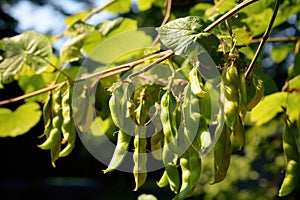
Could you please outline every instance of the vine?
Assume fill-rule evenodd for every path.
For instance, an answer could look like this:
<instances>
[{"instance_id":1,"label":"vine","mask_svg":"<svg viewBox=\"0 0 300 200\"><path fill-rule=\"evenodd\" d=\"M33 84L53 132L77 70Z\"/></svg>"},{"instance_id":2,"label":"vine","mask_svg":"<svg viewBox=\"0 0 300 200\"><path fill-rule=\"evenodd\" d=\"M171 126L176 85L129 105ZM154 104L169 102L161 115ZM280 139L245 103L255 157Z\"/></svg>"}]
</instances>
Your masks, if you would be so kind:
<instances>
[{"instance_id":1,"label":"vine","mask_svg":"<svg viewBox=\"0 0 300 200\"><path fill-rule=\"evenodd\" d=\"M205 9L199 10L197 6L209 6L200 3L191 9L200 12L203 16L192 15L176 18L173 10L176 5L170 0L166 0L163 5L155 1L144 2L138 1L141 11L150 9L155 5L164 13L160 26L155 29L156 35L149 35L141 31L131 31L138 28L137 22L131 18L122 17L93 25L86 23L92 16L106 10L118 12L115 7L118 3L130 10L130 2L113 0L102 6L69 18L66 31L50 38L32 31L28 31L14 37L2 39L0 45L2 52L0 63L0 80L3 87L15 80L26 89L32 77L42 82L44 87L28 92L21 96L0 101L0 106L18 101L25 100L24 105L14 111L4 108L0 108L0 118L12 116L19 120L23 113L30 112L43 117L44 131L39 138L42 142L37 147L50 151L52 166L56 167L56 161L62 157L66 157L74 150L76 134L88 134L93 132L97 123L112 130L117 128L117 133L108 137L115 138L115 148L107 169L103 169L104 173L120 170L133 173L135 186L134 191L139 190L149 178L148 173L154 170L151 162L155 160L160 163L164 171L156 185L162 188L167 186L174 193L173 200L184 199L197 194L203 184L202 173L204 177L209 162L213 164L213 177L209 177L212 186L224 181L230 173L230 166L234 161L234 152L244 152L249 144L247 140L251 127L260 127L276 120L284 127L282 137L283 154L286 160L285 168L286 172L277 195L286 196L292 193L298 180L299 153L300 145L299 140L300 110L293 107L299 101L300 73L296 67L300 62L297 58L286 79L286 84L281 91L270 91L270 82L275 85L257 66L259 56L267 42L299 42L299 36L284 38L269 38L272 28L281 23L275 22L279 14L282 18L282 5L287 7L287 3L280 0L276 0L275 6L271 3L265 3L267 8L272 10L271 19L265 28L251 30L251 23L243 21L243 14L258 20L251 13L258 0L247 0L227 9L223 0L209 7L212 14L207 14ZM98 47L119 37L113 37L125 31L129 34L121 35L146 45L134 46L120 44L120 49L125 48L123 55L110 54L112 49L107 44L108 51L100 55L94 55ZM64 36L71 36L61 49L58 57L52 53L52 42ZM250 59L241 49L255 43L259 43L258 47ZM85 59L89 59L104 70L99 71L93 66L81 66L80 73L77 66ZM132 156L132 166L121 167L128 153ZM25 134L35 124L31 123L16 135ZM42 102L31 98L48 93ZM7 125L6 136L10 136L13 131ZM36 101L42 104L42 108L38 109ZM262 112L269 115L262 116ZM77 73L82 75L76 78ZM109 134L107 130L103 135Z\"/></svg>"}]
</instances>

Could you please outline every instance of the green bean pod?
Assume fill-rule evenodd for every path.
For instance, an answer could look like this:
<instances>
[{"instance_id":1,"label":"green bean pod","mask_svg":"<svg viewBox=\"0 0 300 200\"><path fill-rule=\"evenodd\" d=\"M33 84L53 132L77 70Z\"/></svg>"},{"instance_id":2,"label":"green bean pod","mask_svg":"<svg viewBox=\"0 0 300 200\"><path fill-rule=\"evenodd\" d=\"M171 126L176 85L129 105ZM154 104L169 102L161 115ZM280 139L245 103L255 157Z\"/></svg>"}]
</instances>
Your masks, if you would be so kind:
<instances>
[{"instance_id":1,"label":"green bean pod","mask_svg":"<svg viewBox=\"0 0 300 200\"><path fill-rule=\"evenodd\" d=\"M49 101L44 109L45 112L50 111L48 110L53 109L53 119L49 118L51 117L46 117L47 122L45 131L46 139L42 144L38 145L39 148L46 150L57 151L57 146L56 142L58 142L58 137L60 140L61 130L62 120L61 99L61 92L62 91L58 90L53 94L52 98ZM59 141L59 145L60 145L61 141ZM51 155L53 154L54 155L52 152Z\"/></svg>"},{"instance_id":2,"label":"green bean pod","mask_svg":"<svg viewBox=\"0 0 300 200\"><path fill-rule=\"evenodd\" d=\"M120 129L118 132L117 140L117 144L115 149L111 160L108 166L104 171L103 169L104 174L108 172L110 172L116 169L120 166L120 165L124 159L128 151L131 139L132 139L132 136L126 133Z\"/></svg>"},{"instance_id":3,"label":"green bean pod","mask_svg":"<svg viewBox=\"0 0 300 200\"><path fill-rule=\"evenodd\" d=\"M51 130L50 135L52 134L53 143L50 150L51 158L51 162L53 167L56 167L55 162L59 157L59 156L61 149L61 130L59 128L55 128L55 127Z\"/></svg>"},{"instance_id":4,"label":"green bean pod","mask_svg":"<svg viewBox=\"0 0 300 200\"><path fill-rule=\"evenodd\" d=\"M178 134L176 122L176 117L174 112L176 107L175 102L174 104L175 99L170 90L168 89L163 95L161 99L161 111L160 116L163 127L164 139L164 147L163 151L169 149L173 151L169 153L175 154L173 153L177 151L176 136L177 138ZM167 153L162 153L165 154Z\"/></svg>"},{"instance_id":5,"label":"green bean pod","mask_svg":"<svg viewBox=\"0 0 300 200\"><path fill-rule=\"evenodd\" d=\"M179 193L171 200L182 200L190 196L192 193L196 185L197 184L201 174L201 160L198 153L194 148L190 147L180 158L179 161L182 173L182 179L181 177L182 182Z\"/></svg>"},{"instance_id":6,"label":"green bean pod","mask_svg":"<svg viewBox=\"0 0 300 200\"><path fill-rule=\"evenodd\" d=\"M233 129L232 130L233 135L234 135L236 140L240 146L240 148L243 148L245 144L245 129L241 118L238 114L236 122Z\"/></svg>"},{"instance_id":7,"label":"green bean pod","mask_svg":"<svg viewBox=\"0 0 300 200\"><path fill-rule=\"evenodd\" d=\"M263 98L264 94L264 82L259 76L254 74L253 77L253 85L255 88L255 93L254 95L249 102L248 101L247 108L248 110L252 110L260 101Z\"/></svg>"},{"instance_id":8,"label":"green bean pod","mask_svg":"<svg viewBox=\"0 0 300 200\"><path fill-rule=\"evenodd\" d=\"M224 126L221 134L216 144L215 143L214 154L214 172L215 170L214 180L212 184L220 182L226 177L227 171L229 167L230 163L231 151L231 145L230 134L231 134L229 129L224 123Z\"/></svg>"},{"instance_id":9,"label":"green bean pod","mask_svg":"<svg viewBox=\"0 0 300 200\"><path fill-rule=\"evenodd\" d=\"M201 76L197 68L198 67L194 67L190 70L188 78L191 86L191 91L196 95L199 97L205 97L207 93L204 89Z\"/></svg>"},{"instance_id":10,"label":"green bean pod","mask_svg":"<svg viewBox=\"0 0 300 200\"><path fill-rule=\"evenodd\" d=\"M146 122L146 118L144 113L145 105L145 101L142 99L140 99L139 105L136 110L136 120L139 126L136 125L134 129L134 149L133 158L134 162L133 173L136 187L135 185L134 191L135 191L145 183L147 176L147 166L146 168L147 161L147 157L146 148L147 144L146 133L146 128L142 127Z\"/></svg>"},{"instance_id":11,"label":"green bean pod","mask_svg":"<svg viewBox=\"0 0 300 200\"><path fill-rule=\"evenodd\" d=\"M160 179L158 182L156 182L157 185L162 188L162 187L166 187L169 183L168 176L166 170L165 170Z\"/></svg>"},{"instance_id":12,"label":"green bean pod","mask_svg":"<svg viewBox=\"0 0 300 200\"><path fill-rule=\"evenodd\" d=\"M153 157L158 160L162 160L162 152L163 146L164 136L162 131L160 131L151 136L151 141L150 139L151 145L151 152Z\"/></svg>"},{"instance_id":13,"label":"green bean pod","mask_svg":"<svg viewBox=\"0 0 300 200\"><path fill-rule=\"evenodd\" d=\"M129 115L130 115L129 111L131 110L127 108L133 103L129 101L134 88L132 84L125 82L113 88L112 94L109 101L109 107L111 112L111 116L113 121L116 126L124 131L129 134L132 134L132 130L126 130L127 126L127 120L131 120Z\"/></svg>"},{"instance_id":14,"label":"green bean pod","mask_svg":"<svg viewBox=\"0 0 300 200\"><path fill-rule=\"evenodd\" d=\"M147 168L146 170L147 156L146 149L147 141L145 137L145 133L143 130L139 129L138 129L135 134L134 141L134 151L133 155L134 165L133 172L135 183L136 187L135 185L134 191L135 191L145 183L147 176Z\"/></svg>"},{"instance_id":15,"label":"green bean pod","mask_svg":"<svg viewBox=\"0 0 300 200\"><path fill-rule=\"evenodd\" d=\"M67 145L63 148L59 154L59 157L63 157L67 156L71 153L75 146L76 137L76 133L74 121L73 116L72 109L71 105L72 105L71 99L72 95L72 85L69 84L65 92L65 94L62 98L62 113L63 119L62 130L63 138L64 138L62 143L68 142L67 143Z\"/></svg>"},{"instance_id":16,"label":"green bean pod","mask_svg":"<svg viewBox=\"0 0 300 200\"><path fill-rule=\"evenodd\" d=\"M283 148L286 161L285 174L285 176L282 183L278 194L280 197L285 196L289 194L294 190L297 183L298 183L300 170L299 172L300 167L299 154L299 146L297 146L297 144L296 140L299 140L299 132L296 126L291 125L293 124L288 124L288 122L286 122L284 128L282 136Z\"/></svg>"},{"instance_id":17,"label":"green bean pod","mask_svg":"<svg viewBox=\"0 0 300 200\"><path fill-rule=\"evenodd\" d=\"M167 173L168 183L169 184L171 191L172 191L177 194L180 186L180 181L179 172L177 168L176 163L171 163L165 166L166 175Z\"/></svg>"},{"instance_id":18,"label":"green bean pod","mask_svg":"<svg viewBox=\"0 0 300 200\"><path fill-rule=\"evenodd\" d=\"M201 126L203 125L199 123L201 115L200 116L199 102L198 98L193 94L191 88L192 86L189 84L187 84L184 90L184 99L182 104L181 105L182 111L183 125L184 123L183 134L183 138L179 144L180 150L181 150L183 154L189 146L193 145L193 142L196 138L197 133L197 132L199 132L194 130L198 130L200 124ZM198 143L199 150L200 150L200 143Z\"/></svg>"},{"instance_id":19,"label":"green bean pod","mask_svg":"<svg viewBox=\"0 0 300 200\"><path fill-rule=\"evenodd\" d=\"M69 84L68 87L67 87L64 95L62 98L61 104L62 106L62 115L63 119L62 128L63 137L65 141L68 141L68 138L70 134L71 128L74 126L72 116L72 112L71 103L72 105L71 98L72 94L71 93L71 89Z\"/></svg>"},{"instance_id":20,"label":"green bean pod","mask_svg":"<svg viewBox=\"0 0 300 200\"><path fill-rule=\"evenodd\" d=\"M43 107L42 114L43 112L43 118L44 124L49 126L49 122L52 120L53 116L52 104L53 102L52 93L53 92L49 91L47 98Z\"/></svg>"}]
</instances>

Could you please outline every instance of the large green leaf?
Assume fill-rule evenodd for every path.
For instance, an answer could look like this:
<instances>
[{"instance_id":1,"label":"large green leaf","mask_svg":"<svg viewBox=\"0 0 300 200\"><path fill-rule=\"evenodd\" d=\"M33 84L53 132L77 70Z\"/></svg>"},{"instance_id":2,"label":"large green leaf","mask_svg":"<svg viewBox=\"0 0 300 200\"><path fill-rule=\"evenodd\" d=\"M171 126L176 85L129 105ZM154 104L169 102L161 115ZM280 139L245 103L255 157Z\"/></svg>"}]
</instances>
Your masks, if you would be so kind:
<instances>
[{"instance_id":1,"label":"large green leaf","mask_svg":"<svg viewBox=\"0 0 300 200\"><path fill-rule=\"evenodd\" d=\"M248 24L249 24L252 31L253 31L253 35L254 37L260 35L264 32L268 25L271 19L271 17L273 13L273 9L276 1L264 0L260 0L256 2L244 8L244 9L241 11L246 13L248 17L243 20ZM275 27L285 22L289 19L289 17L300 12L300 0L290 0L286 1L282 1L279 8L276 19L274 23L273 27Z\"/></svg>"},{"instance_id":2,"label":"large green leaf","mask_svg":"<svg viewBox=\"0 0 300 200\"><path fill-rule=\"evenodd\" d=\"M210 33L203 33L203 31L207 25L202 19L201 17L195 16L187 16L189 17L180 18L172 21L158 28L157 29L161 40L164 45L174 51L179 55L190 56L192 57L197 55L204 50L205 50L209 53L217 49L220 43L218 38L214 35Z\"/></svg>"},{"instance_id":3,"label":"large green leaf","mask_svg":"<svg viewBox=\"0 0 300 200\"><path fill-rule=\"evenodd\" d=\"M34 102L29 102L22 105L15 110L16 111L11 111L10 109L4 108L0 108L0 137L15 137L19 135L21 135L27 132L34 126L39 122L42 113L41 112L39 104L38 104Z\"/></svg>"},{"instance_id":4,"label":"large green leaf","mask_svg":"<svg viewBox=\"0 0 300 200\"><path fill-rule=\"evenodd\" d=\"M2 72L1 78L0 78L3 83L8 83L12 81L14 75L21 71L25 64L26 65L30 66L32 70L36 73L40 73L47 69L48 63L47 63L52 53L52 48L50 40L46 37L33 31L27 31L19 35L12 37L3 39L3 48L5 52L4 59L0 64L0 72Z\"/></svg>"},{"instance_id":5,"label":"large green leaf","mask_svg":"<svg viewBox=\"0 0 300 200\"><path fill-rule=\"evenodd\" d=\"M278 113L283 112L283 110L281 106L286 106L288 93L284 92L277 92L264 97L258 104L257 106L252 109L252 111L248 112L246 122L248 124L254 124L258 126L262 125L268 122L274 118Z\"/></svg>"},{"instance_id":6,"label":"large green leaf","mask_svg":"<svg viewBox=\"0 0 300 200\"><path fill-rule=\"evenodd\" d=\"M104 22L100 29L101 33L105 35L106 38L111 37L115 35L123 32L126 31L137 29L138 27L137 21L129 18L118 18L114 20L109 22Z\"/></svg>"}]
</instances>

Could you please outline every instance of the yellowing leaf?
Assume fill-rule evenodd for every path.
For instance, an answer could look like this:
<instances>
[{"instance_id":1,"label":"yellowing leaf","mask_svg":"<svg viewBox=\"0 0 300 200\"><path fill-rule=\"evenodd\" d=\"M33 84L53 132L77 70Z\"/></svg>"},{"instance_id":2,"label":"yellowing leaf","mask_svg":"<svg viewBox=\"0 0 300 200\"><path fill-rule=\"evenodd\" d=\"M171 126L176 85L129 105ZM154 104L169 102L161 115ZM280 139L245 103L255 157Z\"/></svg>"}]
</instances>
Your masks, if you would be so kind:
<instances>
[{"instance_id":1,"label":"yellowing leaf","mask_svg":"<svg viewBox=\"0 0 300 200\"><path fill-rule=\"evenodd\" d=\"M39 104L38 104L34 102L29 102L24 104L19 107L14 111L9 110L11 109L4 108L0 108L0 137L15 137L19 135L21 135L27 132L34 126L39 122L42 112L41 112Z\"/></svg>"}]
</instances>

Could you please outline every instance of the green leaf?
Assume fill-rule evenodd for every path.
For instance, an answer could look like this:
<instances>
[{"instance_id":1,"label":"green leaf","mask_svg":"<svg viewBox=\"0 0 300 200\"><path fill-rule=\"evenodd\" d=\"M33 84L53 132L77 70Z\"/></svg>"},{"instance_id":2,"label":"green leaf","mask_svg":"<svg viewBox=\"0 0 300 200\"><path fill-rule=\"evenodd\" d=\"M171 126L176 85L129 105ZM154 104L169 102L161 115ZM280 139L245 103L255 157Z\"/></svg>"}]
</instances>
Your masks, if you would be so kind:
<instances>
[{"instance_id":1,"label":"green leaf","mask_svg":"<svg viewBox=\"0 0 300 200\"><path fill-rule=\"evenodd\" d=\"M294 63L295 64L291 66L288 70L288 79L291 79L298 75L300 75L300 50L295 56Z\"/></svg>"},{"instance_id":2,"label":"green leaf","mask_svg":"<svg viewBox=\"0 0 300 200\"><path fill-rule=\"evenodd\" d=\"M100 44L102 41L102 36L97 30L93 30L95 31L90 32L88 36L84 41L82 48L83 49L85 53L89 54L90 53L94 50L96 46Z\"/></svg>"},{"instance_id":3,"label":"green leaf","mask_svg":"<svg viewBox=\"0 0 300 200\"><path fill-rule=\"evenodd\" d=\"M107 38L111 37L115 35L123 32L126 31L137 29L138 27L137 21L129 18L121 18L121 20L117 20L113 26L108 22L107 24L103 24L103 27L106 33L105 36ZM113 21L112 22L113 24Z\"/></svg>"},{"instance_id":4,"label":"green leaf","mask_svg":"<svg viewBox=\"0 0 300 200\"><path fill-rule=\"evenodd\" d=\"M287 99L288 93L284 92L277 92L264 97L258 104L258 105L251 110L246 116L246 123L259 126L264 124L268 122L274 118L278 113L283 112L283 110L281 106L286 106Z\"/></svg>"},{"instance_id":5,"label":"green leaf","mask_svg":"<svg viewBox=\"0 0 300 200\"><path fill-rule=\"evenodd\" d=\"M235 36L236 41L237 41L236 45L240 45L245 46L247 45L251 42L252 38L252 34L244 25L243 27L239 27L235 28L232 30Z\"/></svg>"},{"instance_id":6,"label":"green leaf","mask_svg":"<svg viewBox=\"0 0 300 200\"><path fill-rule=\"evenodd\" d=\"M88 15L90 11L83 11L78 13L77 13L73 15L69 16L65 18L65 23L67 26L71 26L73 24L77 21L82 20Z\"/></svg>"},{"instance_id":7,"label":"green leaf","mask_svg":"<svg viewBox=\"0 0 300 200\"><path fill-rule=\"evenodd\" d=\"M297 76L293 78L294 79L289 80L288 85L288 89L291 90L296 89L300 89L300 75Z\"/></svg>"},{"instance_id":8,"label":"green leaf","mask_svg":"<svg viewBox=\"0 0 300 200\"><path fill-rule=\"evenodd\" d=\"M103 36L106 36L110 31L115 29L116 28L122 23L124 19L123 17L118 17L120 18L117 18L113 20L111 20L105 21L97 25L96 28L100 31Z\"/></svg>"},{"instance_id":9,"label":"green leaf","mask_svg":"<svg viewBox=\"0 0 300 200\"><path fill-rule=\"evenodd\" d=\"M34 126L39 122L42 112L41 112L39 104L38 104L34 102L29 102L24 104L19 107L14 111L9 110L11 109L4 108L0 108L0 137L15 137L19 135L21 135L27 132Z\"/></svg>"},{"instance_id":10,"label":"green leaf","mask_svg":"<svg viewBox=\"0 0 300 200\"><path fill-rule=\"evenodd\" d=\"M120 0L113 3L104 10L114 13L128 13L130 11L131 5L131 0Z\"/></svg>"},{"instance_id":11,"label":"green leaf","mask_svg":"<svg viewBox=\"0 0 300 200\"><path fill-rule=\"evenodd\" d=\"M147 10L151 8L153 3L156 1L154 0L138 0L137 4L138 4L139 11L143 11Z\"/></svg>"},{"instance_id":12,"label":"green leaf","mask_svg":"<svg viewBox=\"0 0 300 200\"><path fill-rule=\"evenodd\" d=\"M87 34L95 30L95 27L91 25L79 20L80 21L77 21L71 25L68 29L66 33L66 35L75 36L82 34Z\"/></svg>"},{"instance_id":13,"label":"green leaf","mask_svg":"<svg viewBox=\"0 0 300 200\"><path fill-rule=\"evenodd\" d=\"M286 57L289 52L293 52L295 47L296 46L292 43L287 43L289 44L286 44L274 47L271 52L271 56L276 63L280 63L285 60Z\"/></svg>"},{"instance_id":14,"label":"green leaf","mask_svg":"<svg viewBox=\"0 0 300 200\"><path fill-rule=\"evenodd\" d=\"M5 58L0 64L0 72L2 72L2 76L1 79L3 83L8 83L12 81L14 75L20 72L25 65L29 65L35 73L40 73L46 70L48 65L47 61L48 61L52 53L52 48L50 40L45 36L37 33L33 31L28 31L19 35L9 38L4 38L3 43L5 54Z\"/></svg>"},{"instance_id":15,"label":"green leaf","mask_svg":"<svg viewBox=\"0 0 300 200\"><path fill-rule=\"evenodd\" d=\"M128 31L120 33L103 41L100 45L96 46L94 50L89 56L89 58L96 62L107 64L112 64L110 63L118 58L118 62L124 61L129 59L133 57L138 57L142 56L145 49L150 46L152 42L152 38L144 32L140 30L131 30L133 31Z\"/></svg>"},{"instance_id":16,"label":"green leaf","mask_svg":"<svg viewBox=\"0 0 300 200\"><path fill-rule=\"evenodd\" d=\"M192 16L203 16L210 11L210 10L213 6L212 4L204 3L199 3L197 4L190 9L189 14Z\"/></svg>"},{"instance_id":17,"label":"green leaf","mask_svg":"<svg viewBox=\"0 0 300 200\"><path fill-rule=\"evenodd\" d=\"M26 94L36 91L43 88L47 87L48 83L49 85L53 79L54 80L56 73L48 73L34 74L34 72L27 66L25 66L20 73L20 75L18 79L18 83L21 88L24 92ZM36 101L40 102L46 99L47 95L47 93L43 93L26 99L25 101Z\"/></svg>"},{"instance_id":18,"label":"green leaf","mask_svg":"<svg viewBox=\"0 0 300 200\"><path fill-rule=\"evenodd\" d=\"M190 17L180 18L172 21L158 28L157 29L161 40L164 45L174 51L179 55L191 56L192 57L198 55L201 51L205 50L209 53L217 49L220 43L218 38L214 35L210 33L205 33L201 32L206 28L206 24L200 17L194 16L188 16Z\"/></svg>"},{"instance_id":19,"label":"green leaf","mask_svg":"<svg viewBox=\"0 0 300 200\"><path fill-rule=\"evenodd\" d=\"M63 63L64 62L72 62L77 61L82 58L83 58L83 55L81 51L81 49L82 45L83 47L84 41L87 37L87 34L81 34L77 36L66 41L60 51L60 57Z\"/></svg>"},{"instance_id":20,"label":"green leaf","mask_svg":"<svg viewBox=\"0 0 300 200\"><path fill-rule=\"evenodd\" d=\"M271 8L265 8L267 9L260 11L262 12L255 12L255 15L254 13L248 14L248 17L243 19L243 22L250 25L250 28L253 35L253 37L261 35L266 29L270 21L271 17L273 13L273 9ZM255 5L255 4L256 3L252 4ZM260 10L259 8L258 10Z\"/></svg>"},{"instance_id":21,"label":"green leaf","mask_svg":"<svg viewBox=\"0 0 300 200\"><path fill-rule=\"evenodd\" d=\"M300 95L297 93L289 93L287 97L286 109L287 107L286 114L289 116L289 120L294 121L298 121L300 117L300 108L299 104L300 100Z\"/></svg>"}]
</instances>

